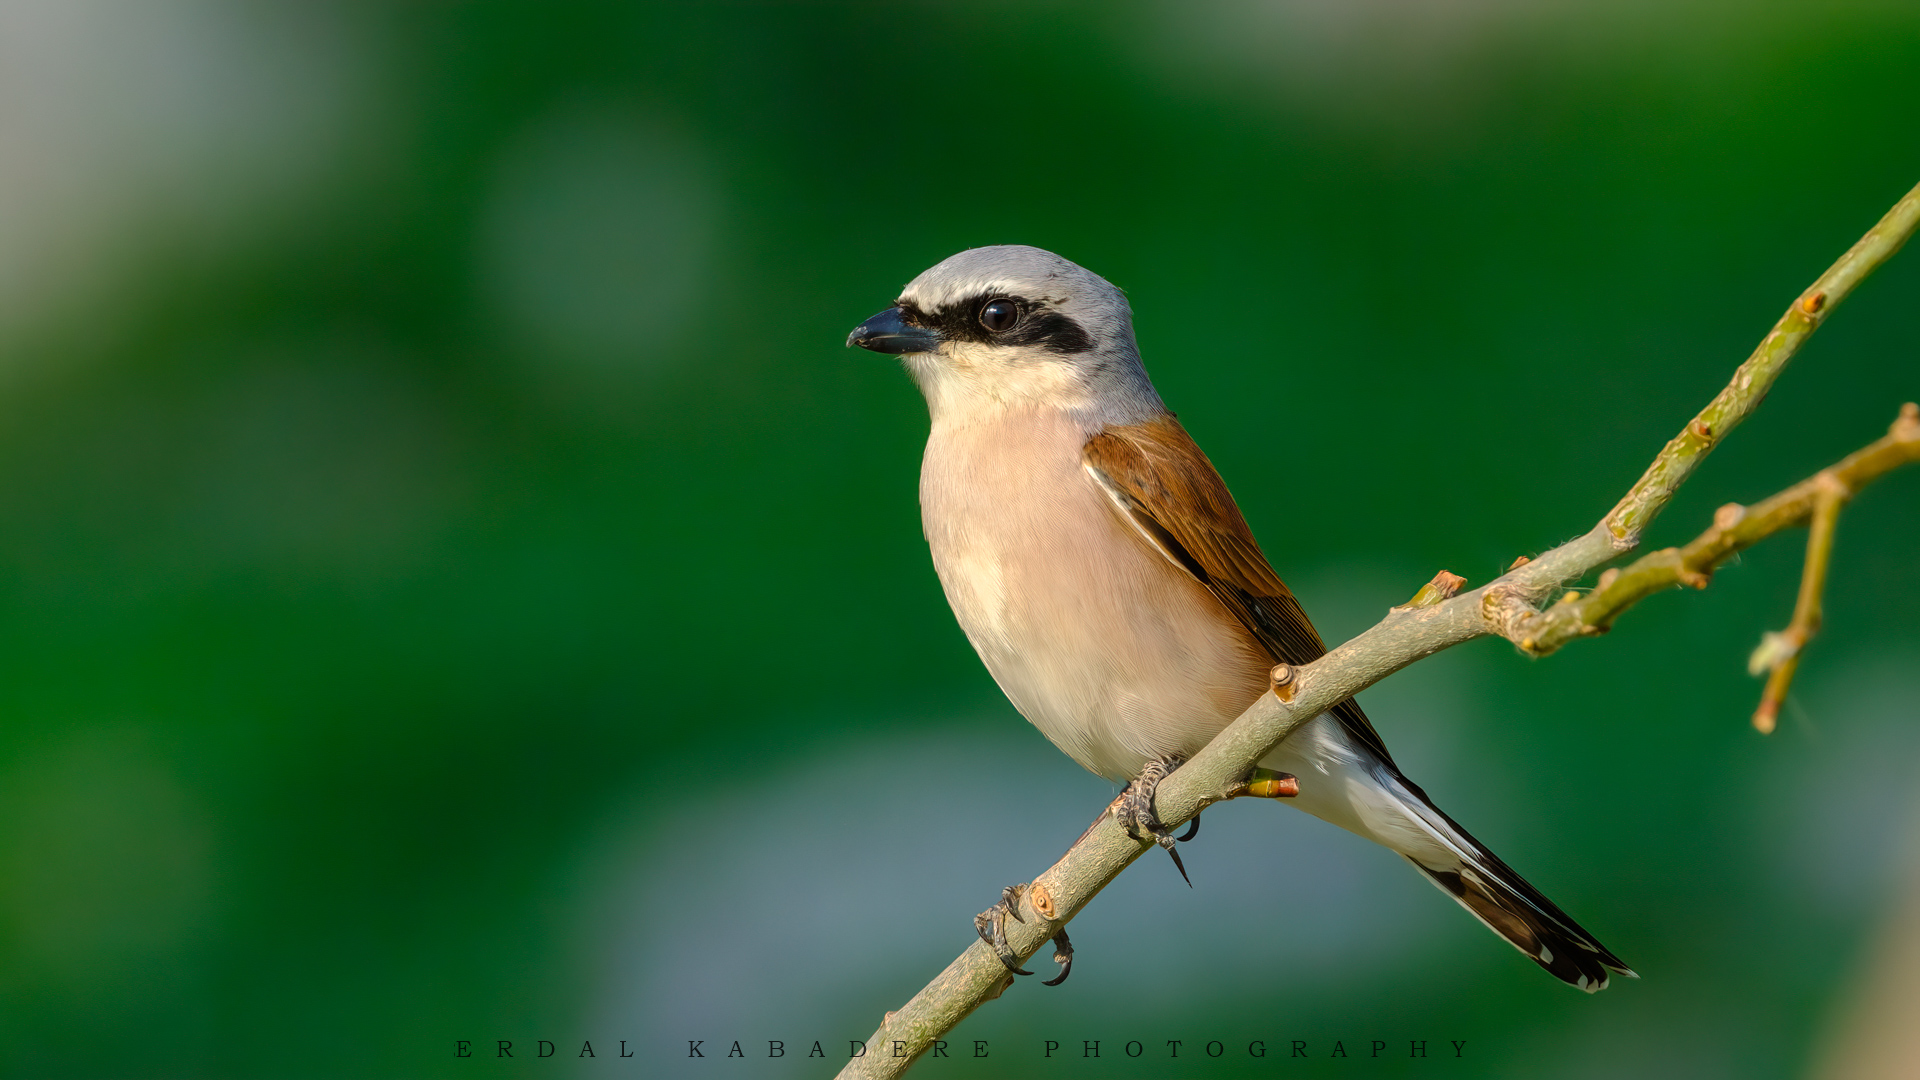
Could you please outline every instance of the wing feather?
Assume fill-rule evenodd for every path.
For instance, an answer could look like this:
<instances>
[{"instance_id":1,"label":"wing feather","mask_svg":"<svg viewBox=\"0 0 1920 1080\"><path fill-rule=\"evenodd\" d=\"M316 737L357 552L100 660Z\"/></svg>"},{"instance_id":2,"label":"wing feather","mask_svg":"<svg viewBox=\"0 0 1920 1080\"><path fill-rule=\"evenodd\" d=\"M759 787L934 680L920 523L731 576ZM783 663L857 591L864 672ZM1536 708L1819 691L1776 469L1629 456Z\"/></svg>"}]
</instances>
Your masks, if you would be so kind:
<instances>
[{"instance_id":1,"label":"wing feather","mask_svg":"<svg viewBox=\"0 0 1920 1080\"><path fill-rule=\"evenodd\" d=\"M1196 578L1255 637L1276 662L1304 665L1328 651L1295 597L1271 568L1218 472L1177 420L1170 414L1145 423L1109 427L1090 438L1083 448L1083 465L1133 527L1166 557ZM1345 729L1390 766L1393 762L1383 742L1356 701L1349 698L1329 710Z\"/></svg>"}]
</instances>

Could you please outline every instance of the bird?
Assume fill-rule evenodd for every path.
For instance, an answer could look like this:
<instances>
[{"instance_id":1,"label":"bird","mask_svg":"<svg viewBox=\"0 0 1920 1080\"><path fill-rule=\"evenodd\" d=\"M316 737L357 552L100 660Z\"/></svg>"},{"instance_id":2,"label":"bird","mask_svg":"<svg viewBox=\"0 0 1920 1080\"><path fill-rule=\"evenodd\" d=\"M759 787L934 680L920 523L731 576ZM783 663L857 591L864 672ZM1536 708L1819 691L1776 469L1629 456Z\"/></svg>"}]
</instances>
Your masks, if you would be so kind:
<instances>
[{"instance_id":1,"label":"bird","mask_svg":"<svg viewBox=\"0 0 1920 1080\"><path fill-rule=\"evenodd\" d=\"M1128 786L1112 810L1135 836L1141 827L1171 853L1173 840L1152 814L1152 788L1267 691L1275 664L1307 664L1327 651L1300 604L1270 565L1218 471L1163 402L1142 364L1126 296L1107 280L1052 252L1025 245L995 245L961 251L914 277L891 305L852 330L846 344L898 357L926 400L931 421L918 484L923 530L942 589L966 637L1015 709L1083 768ZM1358 702L1349 698L1295 730L1259 764L1294 779L1293 806L1394 851L1495 933L1562 982L1591 993L1607 987L1610 973L1639 977L1608 949L1445 813L1399 767ZM998 920L1018 903L1017 886L975 924L1010 969L1021 974ZM1061 931L1057 961L1071 969L1071 948Z\"/></svg>"}]
</instances>

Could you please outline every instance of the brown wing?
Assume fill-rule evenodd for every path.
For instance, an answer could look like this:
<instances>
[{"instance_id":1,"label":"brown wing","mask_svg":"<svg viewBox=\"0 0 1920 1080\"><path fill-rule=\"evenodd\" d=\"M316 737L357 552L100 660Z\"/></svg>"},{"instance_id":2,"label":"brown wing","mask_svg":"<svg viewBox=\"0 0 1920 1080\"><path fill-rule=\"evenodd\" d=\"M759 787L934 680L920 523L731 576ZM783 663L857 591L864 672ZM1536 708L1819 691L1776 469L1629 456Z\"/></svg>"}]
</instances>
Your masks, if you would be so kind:
<instances>
[{"instance_id":1,"label":"brown wing","mask_svg":"<svg viewBox=\"0 0 1920 1080\"><path fill-rule=\"evenodd\" d=\"M1304 664L1325 654L1326 648L1297 601L1270 566L1216 469L1171 414L1141 424L1107 427L1083 446L1083 464L1137 528L1169 559L1193 575L1251 632L1277 663ZM1349 698L1329 710L1349 732L1391 766L1392 758L1357 702Z\"/></svg>"}]
</instances>

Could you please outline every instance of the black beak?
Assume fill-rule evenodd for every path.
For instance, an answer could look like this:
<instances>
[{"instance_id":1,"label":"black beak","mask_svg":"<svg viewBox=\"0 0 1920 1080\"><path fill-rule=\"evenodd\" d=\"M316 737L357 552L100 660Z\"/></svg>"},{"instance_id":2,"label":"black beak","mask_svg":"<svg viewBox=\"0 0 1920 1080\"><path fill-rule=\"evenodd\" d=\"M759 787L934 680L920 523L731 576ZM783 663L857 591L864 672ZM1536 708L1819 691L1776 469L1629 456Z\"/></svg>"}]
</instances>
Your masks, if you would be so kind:
<instances>
[{"instance_id":1,"label":"black beak","mask_svg":"<svg viewBox=\"0 0 1920 1080\"><path fill-rule=\"evenodd\" d=\"M851 332L847 339L847 346L857 346L880 353L896 354L933 352L943 340L936 331L910 325L904 322L898 307L889 307L866 321Z\"/></svg>"}]
</instances>

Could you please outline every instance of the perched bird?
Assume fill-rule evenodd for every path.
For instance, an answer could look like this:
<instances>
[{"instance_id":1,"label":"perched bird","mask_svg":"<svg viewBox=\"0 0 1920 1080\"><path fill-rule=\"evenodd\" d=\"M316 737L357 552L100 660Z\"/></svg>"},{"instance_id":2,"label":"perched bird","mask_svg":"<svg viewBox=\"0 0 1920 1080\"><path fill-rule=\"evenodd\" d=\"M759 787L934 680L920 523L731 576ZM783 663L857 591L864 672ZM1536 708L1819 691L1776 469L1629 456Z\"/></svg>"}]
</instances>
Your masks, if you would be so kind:
<instances>
[{"instance_id":1,"label":"perched bird","mask_svg":"<svg viewBox=\"0 0 1920 1080\"><path fill-rule=\"evenodd\" d=\"M899 356L928 402L932 423L919 481L924 531L946 597L970 642L1013 705L1061 750L1096 774L1133 783L1116 806L1126 825L1143 827L1171 851L1173 842L1151 813L1152 787L1266 692L1273 665L1311 662L1327 650L1297 601L1270 566L1218 472L1162 402L1141 364L1126 297L1104 279L1044 249L1010 245L963 250L914 278L895 303L851 332L847 344ZM1350 698L1298 729L1260 764L1297 778L1296 807L1400 853L1440 889L1556 978L1591 993L1607 986L1610 970L1634 975L1618 958L1439 809L1398 767L1358 703Z\"/></svg>"}]
</instances>

